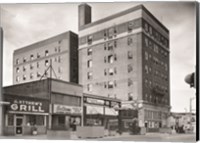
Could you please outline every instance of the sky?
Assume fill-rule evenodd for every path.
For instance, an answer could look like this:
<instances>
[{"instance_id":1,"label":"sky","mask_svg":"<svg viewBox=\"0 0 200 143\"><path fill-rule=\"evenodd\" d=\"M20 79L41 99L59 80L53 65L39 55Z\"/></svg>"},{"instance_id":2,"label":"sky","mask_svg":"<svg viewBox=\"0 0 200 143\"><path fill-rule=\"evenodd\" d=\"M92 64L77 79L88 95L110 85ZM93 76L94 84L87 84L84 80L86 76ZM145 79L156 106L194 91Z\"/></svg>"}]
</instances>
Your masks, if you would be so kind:
<instances>
[{"instance_id":1,"label":"sky","mask_svg":"<svg viewBox=\"0 0 200 143\"><path fill-rule=\"evenodd\" d=\"M191 2L146 2L140 3L136 2L122 3L113 3L88 3L92 8L92 22L97 20L138 5L138 4L142 4L160 21L169 29L170 33L170 81L171 107L172 105L171 111L176 112L182 112L189 111L189 100L191 97L195 97L195 90L185 83L184 79L187 74L194 72L195 68L196 52L196 38L195 3ZM33 43L70 30L78 34L78 5L81 3L64 3L62 4L1 4L0 9L0 24L3 28L4 32L3 57L3 86L12 85L12 81L13 51L19 48L29 45ZM193 109L196 109L196 100L193 100Z\"/></svg>"}]
</instances>

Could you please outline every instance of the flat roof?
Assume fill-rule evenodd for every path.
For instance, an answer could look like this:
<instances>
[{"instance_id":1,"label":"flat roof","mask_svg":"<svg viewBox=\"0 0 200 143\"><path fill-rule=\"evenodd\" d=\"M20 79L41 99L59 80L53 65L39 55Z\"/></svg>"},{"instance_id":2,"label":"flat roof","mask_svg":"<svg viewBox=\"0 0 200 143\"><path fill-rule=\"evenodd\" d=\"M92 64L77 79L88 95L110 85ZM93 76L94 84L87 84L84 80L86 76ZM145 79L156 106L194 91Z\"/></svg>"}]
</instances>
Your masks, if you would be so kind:
<instances>
[{"instance_id":1,"label":"flat roof","mask_svg":"<svg viewBox=\"0 0 200 143\"><path fill-rule=\"evenodd\" d=\"M79 36L77 34L71 31L68 31L54 36L52 37L50 37L45 39L31 44L18 49L14 50L14 54L16 54L28 51L33 50L33 48L39 48L46 45L56 41L60 38L66 35L67 36L69 34L75 35Z\"/></svg>"},{"instance_id":2,"label":"flat roof","mask_svg":"<svg viewBox=\"0 0 200 143\"><path fill-rule=\"evenodd\" d=\"M85 93L83 93L83 96L86 97L92 98L96 99L107 100L118 102L121 102L121 100L116 98L112 98L103 96L91 94Z\"/></svg>"},{"instance_id":3,"label":"flat roof","mask_svg":"<svg viewBox=\"0 0 200 143\"><path fill-rule=\"evenodd\" d=\"M141 4L139 5L138 5L129 9L126 10L112 15L101 19L90 23L82 26L80 27L80 31L86 29L95 25L97 25L105 22L112 19L119 17L124 15L135 11L141 9L145 11L152 19L156 21L156 23L162 27L168 34L169 32L169 31L156 17Z\"/></svg>"}]
</instances>

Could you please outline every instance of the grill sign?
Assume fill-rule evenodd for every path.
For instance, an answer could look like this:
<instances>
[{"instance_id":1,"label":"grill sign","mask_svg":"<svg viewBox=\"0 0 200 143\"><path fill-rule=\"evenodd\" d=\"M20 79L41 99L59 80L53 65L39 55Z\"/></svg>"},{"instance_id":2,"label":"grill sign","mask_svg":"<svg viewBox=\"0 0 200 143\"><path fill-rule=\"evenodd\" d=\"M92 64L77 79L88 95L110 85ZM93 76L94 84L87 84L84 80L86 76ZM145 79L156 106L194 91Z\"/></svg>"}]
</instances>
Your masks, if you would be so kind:
<instances>
[{"instance_id":1,"label":"grill sign","mask_svg":"<svg viewBox=\"0 0 200 143\"><path fill-rule=\"evenodd\" d=\"M45 111L44 106L43 104L45 103L38 101L33 101L21 100L17 100L17 99L12 102L14 103L11 103L10 108L12 111L28 112L33 112L44 113Z\"/></svg>"}]
</instances>

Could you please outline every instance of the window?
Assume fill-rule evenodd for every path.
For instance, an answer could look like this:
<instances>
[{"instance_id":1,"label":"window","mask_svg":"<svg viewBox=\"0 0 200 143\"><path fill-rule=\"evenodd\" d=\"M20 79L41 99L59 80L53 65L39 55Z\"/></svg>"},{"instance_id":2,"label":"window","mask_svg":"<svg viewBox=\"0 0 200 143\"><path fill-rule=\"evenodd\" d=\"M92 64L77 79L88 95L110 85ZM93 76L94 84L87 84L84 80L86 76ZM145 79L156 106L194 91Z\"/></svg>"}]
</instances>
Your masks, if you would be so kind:
<instances>
[{"instance_id":1,"label":"window","mask_svg":"<svg viewBox=\"0 0 200 143\"><path fill-rule=\"evenodd\" d=\"M32 55L34 54L30 55L30 60L33 60L34 59L34 55Z\"/></svg>"},{"instance_id":2,"label":"window","mask_svg":"<svg viewBox=\"0 0 200 143\"><path fill-rule=\"evenodd\" d=\"M45 66L49 66L49 61L47 60L45 60Z\"/></svg>"},{"instance_id":3,"label":"window","mask_svg":"<svg viewBox=\"0 0 200 143\"><path fill-rule=\"evenodd\" d=\"M33 79L33 73L30 74L30 79Z\"/></svg>"},{"instance_id":4,"label":"window","mask_svg":"<svg viewBox=\"0 0 200 143\"><path fill-rule=\"evenodd\" d=\"M128 32L131 32L134 26L134 21L130 21L129 23L128 21Z\"/></svg>"},{"instance_id":5,"label":"window","mask_svg":"<svg viewBox=\"0 0 200 143\"><path fill-rule=\"evenodd\" d=\"M37 54L37 58L40 58L40 54L38 52Z\"/></svg>"},{"instance_id":6,"label":"window","mask_svg":"<svg viewBox=\"0 0 200 143\"><path fill-rule=\"evenodd\" d=\"M144 26L146 32L148 32L148 24L146 22Z\"/></svg>"},{"instance_id":7,"label":"window","mask_svg":"<svg viewBox=\"0 0 200 143\"><path fill-rule=\"evenodd\" d=\"M25 72L26 71L26 67L24 65L23 67L23 71Z\"/></svg>"},{"instance_id":8,"label":"window","mask_svg":"<svg viewBox=\"0 0 200 143\"><path fill-rule=\"evenodd\" d=\"M57 52L57 47L55 47L55 52Z\"/></svg>"},{"instance_id":9,"label":"window","mask_svg":"<svg viewBox=\"0 0 200 143\"><path fill-rule=\"evenodd\" d=\"M107 30L104 30L104 40L108 39L107 38Z\"/></svg>"},{"instance_id":10,"label":"window","mask_svg":"<svg viewBox=\"0 0 200 143\"><path fill-rule=\"evenodd\" d=\"M133 69L132 65L130 63L128 66L128 73L130 73Z\"/></svg>"},{"instance_id":11,"label":"window","mask_svg":"<svg viewBox=\"0 0 200 143\"><path fill-rule=\"evenodd\" d=\"M108 50L113 50L113 43L111 42L109 43L108 44Z\"/></svg>"},{"instance_id":12,"label":"window","mask_svg":"<svg viewBox=\"0 0 200 143\"><path fill-rule=\"evenodd\" d=\"M131 45L133 43L133 39L130 37L128 37L127 40L127 45Z\"/></svg>"},{"instance_id":13,"label":"window","mask_svg":"<svg viewBox=\"0 0 200 143\"><path fill-rule=\"evenodd\" d=\"M60 40L59 39L58 44L61 44L62 40Z\"/></svg>"},{"instance_id":14,"label":"window","mask_svg":"<svg viewBox=\"0 0 200 143\"><path fill-rule=\"evenodd\" d=\"M92 72L88 72L88 79L92 79Z\"/></svg>"},{"instance_id":15,"label":"window","mask_svg":"<svg viewBox=\"0 0 200 143\"><path fill-rule=\"evenodd\" d=\"M23 80L26 80L26 75L23 75Z\"/></svg>"},{"instance_id":16,"label":"window","mask_svg":"<svg viewBox=\"0 0 200 143\"><path fill-rule=\"evenodd\" d=\"M109 75L113 75L114 73L114 69L113 68L109 68L108 73L109 71Z\"/></svg>"},{"instance_id":17,"label":"window","mask_svg":"<svg viewBox=\"0 0 200 143\"><path fill-rule=\"evenodd\" d=\"M104 57L104 63L106 63L107 59L107 57Z\"/></svg>"},{"instance_id":18,"label":"window","mask_svg":"<svg viewBox=\"0 0 200 143\"><path fill-rule=\"evenodd\" d=\"M8 114L7 118L8 116L8 121L7 119L8 123L7 121L8 125L9 126L13 126L14 124L14 114Z\"/></svg>"},{"instance_id":19,"label":"window","mask_svg":"<svg viewBox=\"0 0 200 143\"><path fill-rule=\"evenodd\" d=\"M105 68L104 70L104 74L106 77L107 73L107 70Z\"/></svg>"},{"instance_id":20,"label":"window","mask_svg":"<svg viewBox=\"0 0 200 143\"><path fill-rule=\"evenodd\" d=\"M48 50L45 50L45 56L48 56L49 54Z\"/></svg>"},{"instance_id":21,"label":"window","mask_svg":"<svg viewBox=\"0 0 200 143\"><path fill-rule=\"evenodd\" d=\"M132 79L128 78L128 86L131 86L133 83Z\"/></svg>"},{"instance_id":22,"label":"window","mask_svg":"<svg viewBox=\"0 0 200 143\"><path fill-rule=\"evenodd\" d=\"M62 68L60 67L58 67L58 73L62 73Z\"/></svg>"},{"instance_id":23,"label":"window","mask_svg":"<svg viewBox=\"0 0 200 143\"><path fill-rule=\"evenodd\" d=\"M113 81L109 81L108 84L108 88L114 88L114 82Z\"/></svg>"},{"instance_id":24,"label":"window","mask_svg":"<svg viewBox=\"0 0 200 143\"><path fill-rule=\"evenodd\" d=\"M147 65L145 65L145 73L148 74L149 72L149 70Z\"/></svg>"},{"instance_id":25,"label":"window","mask_svg":"<svg viewBox=\"0 0 200 143\"><path fill-rule=\"evenodd\" d=\"M149 42L147 37L145 37L145 46L148 47L149 43L147 42Z\"/></svg>"},{"instance_id":26,"label":"window","mask_svg":"<svg viewBox=\"0 0 200 143\"><path fill-rule=\"evenodd\" d=\"M89 45L92 44L92 39L93 39L92 35L89 35L87 38L87 42Z\"/></svg>"},{"instance_id":27,"label":"window","mask_svg":"<svg viewBox=\"0 0 200 143\"><path fill-rule=\"evenodd\" d=\"M24 57L23 60L24 64L26 61L26 57Z\"/></svg>"},{"instance_id":28,"label":"window","mask_svg":"<svg viewBox=\"0 0 200 143\"><path fill-rule=\"evenodd\" d=\"M132 59L133 57L132 52L130 51L128 51L128 59Z\"/></svg>"},{"instance_id":29,"label":"window","mask_svg":"<svg viewBox=\"0 0 200 143\"><path fill-rule=\"evenodd\" d=\"M30 64L30 68L32 71L33 67L33 64Z\"/></svg>"},{"instance_id":30,"label":"window","mask_svg":"<svg viewBox=\"0 0 200 143\"><path fill-rule=\"evenodd\" d=\"M114 56L113 55L109 55L108 57L108 61L109 63L113 63L114 61Z\"/></svg>"},{"instance_id":31,"label":"window","mask_svg":"<svg viewBox=\"0 0 200 143\"><path fill-rule=\"evenodd\" d=\"M19 59L16 59L16 64L19 64Z\"/></svg>"},{"instance_id":32,"label":"window","mask_svg":"<svg viewBox=\"0 0 200 143\"><path fill-rule=\"evenodd\" d=\"M104 82L104 88L107 88L107 84L108 83Z\"/></svg>"},{"instance_id":33,"label":"window","mask_svg":"<svg viewBox=\"0 0 200 143\"><path fill-rule=\"evenodd\" d=\"M152 27L150 25L149 28L149 32L151 36L153 33L152 31Z\"/></svg>"},{"instance_id":34,"label":"window","mask_svg":"<svg viewBox=\"0 0 200 143\"><path fill-rule=\"evenodd\" d=\"M117 56L118 55L114 54L114 60L117 61Z\"/></svg>"},{"instance_id":35,"label":"window","mask_svg":"<svg viewBox=\"0 0 200 143\"><path fill-rule=\"evenodd\" d=\"M16 70L17 73L19 73L19 67L17 67Z\"/></svg>"},{"instance_id":36,"label":"window","mask_svg":"<svg viewBox=\"0 0 200 143\"><path fill-rule=\"evenodd\" d=\"M92 48L88 48L88 53L86 54L91 55L92 55Z\"/></svg>"},{"instance_id":37,"label":"window","mask_svg":"<svg viewBox=\"0 0 200 143\"><path fill-rule=\"evenodd\" d=\"M128 101L132 101L133 99L133 93L131 92L129 93L128 94Z\"/></svg>"},{"instance_id":38,"label":"window","mask_svg":"<svg viewBox=\"0 0 200 143\"><path fill-rule=\"evenodd\" d=\"M16 82L19 82L20 80L19 76L16 77Z\"/></svg>"},{"instance_id":39,"label":"window","mask_svg":"<svg viewBox=\"0 0 200 143\"><path fill-rule=\"evenodd\" d=\"M37 77L41 77L41 76L40 72L37 72Z\"/></svg>"},{"instance_id":40,"label":"window","mask_svg":"<svg viewBox=\"0 0 200 143\"><path fill-rule=\"evenodd\" d=\"M115 28L113 27L111 28L109 28L108 31L108 37L109 39L113 38L113 37L115 34Z\"/></svg>"},{"instance_id":41,"label":"window","mask_svg":"<svg viewBox=\"0 0 200 143\"><path fill-rule=\"evenodd\" d=\"M62 47L58 46L58 52L61 52L61 48ZM75 49L76 49L76 48L75 47Z\"/></svg>"},{"instance_id":42,"label":"window","mask_svg":"<svg viewBox=\"0 0 200 143\"><path fill-rule=\"evenodd\" d=\"M167 72L168 69L167 64L165 64L165 69Z\"/></svg>"},{"instance_id":43,"label":"window","mask_svg":"<svg viewBox=\"0 0 200 143\"><path fill-rule=\"evenodd\" d=\"M88 60L87 65L88 68L92 67L92 60Z\"/></svg>"},{"instance_id":44,"label":"window","mask_svg":"<svg viewBox=\"0 0 200 143\"><path fill-rule=\"evenodd\" d=\"M145 60L148 60L148 54L145 50Z\"/></svg>"},{"instance_id":45,"label":"window","mask_svg":"<svg viewBox=\"0 0 200 143\"><path fill-rule=\"evenodd\" d=\"M88 84L87 86L87 90L90 91L92 91L92 84Z\"/></svg>"}]
</instances>

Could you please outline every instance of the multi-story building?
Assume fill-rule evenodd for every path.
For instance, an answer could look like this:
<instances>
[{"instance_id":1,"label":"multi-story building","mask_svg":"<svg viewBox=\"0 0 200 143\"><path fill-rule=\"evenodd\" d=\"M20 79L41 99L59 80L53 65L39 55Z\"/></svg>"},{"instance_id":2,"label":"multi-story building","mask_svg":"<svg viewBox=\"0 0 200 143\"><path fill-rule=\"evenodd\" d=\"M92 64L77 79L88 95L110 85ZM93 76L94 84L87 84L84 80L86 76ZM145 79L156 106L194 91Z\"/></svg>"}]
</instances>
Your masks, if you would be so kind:
<instances>
[{"instance_id":1,"label":"multi-story building","mask_svg":"<svg viewBox=\"0 0 200 143\"><path fill-rule=\"evenodd\" d=\"M78 35L70 31L58 35L47 39L33 44L14 51L13 64L13 83L15 84L19 84L32 81L39 80L46 77L50 77L70 82L78 83Z\"/></svg>"},{"instance_id":2,"label":"multi-story building","mask_svg":"<svg viewBox=\"0 0 200 143\"><path fill-rule=\"evenodd\" d=\"M150 13L143 5L139 5L121 12L99 20L94 22L91 21L91 7L86 4L81 4L79 7L79 83L83 85L83 92L85 93L104 96L113 97L132 103L136 101L142 105L139 114L139 122L140 126L145 126L149 128L149 130L155 130L162 126L166 126L166 117L170 109L169 62L169 30Z\"/></svg>"}]
</instances>

